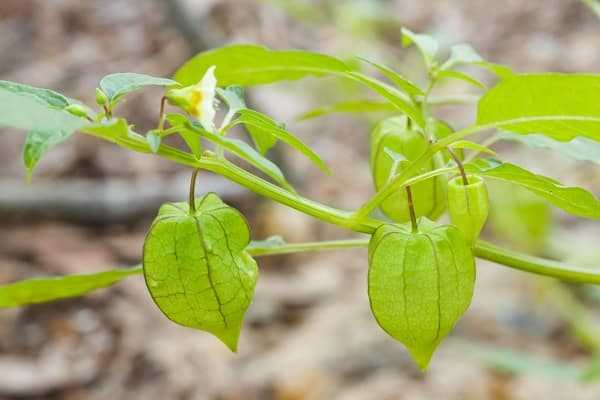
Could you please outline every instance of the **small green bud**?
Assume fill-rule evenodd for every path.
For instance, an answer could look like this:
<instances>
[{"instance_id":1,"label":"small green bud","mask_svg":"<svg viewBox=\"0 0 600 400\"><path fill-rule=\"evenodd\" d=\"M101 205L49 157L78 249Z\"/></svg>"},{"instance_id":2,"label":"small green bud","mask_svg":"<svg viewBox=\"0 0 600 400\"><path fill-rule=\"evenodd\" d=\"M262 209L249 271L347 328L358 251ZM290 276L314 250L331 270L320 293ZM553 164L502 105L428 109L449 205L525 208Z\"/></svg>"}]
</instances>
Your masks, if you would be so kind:
<instances>
[{"instance_id":1,"label":"small green bud","mask_svg":"<svg viewBox=\"0 0 600 400\"><path fill-rule=\"evenodd\" d=\"M71 105L67 106L64 110L75 116L84 118L88 117L89 110L88 107L78 104L69 104Z\"/></svg>"},{"instance_id":2,"label":"small green bud","mask_svg":"<svg viewBox=\"0 0 600 400\"><path fill-rule=\"evenodd\" d=\"M95 94L96 96L96 101L99 106L104 106L108 104L108 99L106 95L100 88L96 88Z\"/></svg>"},{"instance_id":3,"label":"small green bud","mask_svg":"<svg viewBox=\"0 0 600 400\"><path fill-rule=\"evenodd\" d=\"M170 104L177 107L180 107L185 110L190 107L191 97L192 90L193 86L188 86L183 88L176 88L168 89L165 94L165 97Z\"/></svg>"}]
</instances>

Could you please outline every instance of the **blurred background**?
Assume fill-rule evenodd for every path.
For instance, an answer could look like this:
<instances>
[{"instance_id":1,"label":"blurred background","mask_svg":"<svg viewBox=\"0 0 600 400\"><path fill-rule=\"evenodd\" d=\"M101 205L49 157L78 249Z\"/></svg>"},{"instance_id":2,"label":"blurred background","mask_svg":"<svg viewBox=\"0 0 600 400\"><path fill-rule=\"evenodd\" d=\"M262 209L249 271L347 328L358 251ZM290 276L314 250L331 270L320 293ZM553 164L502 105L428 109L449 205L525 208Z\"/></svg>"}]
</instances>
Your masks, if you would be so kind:
<instances>
[{"instance_id":1,"label":"blurred background","mask_svg":"<svg viewBox=\"0 0 600 400\"><path fill-rule=\"evenodd\" d=\"M172 324L155 308L140 277L129 278L117 286L80 299L0 311L0 399L217 399L221 400L388 399L600 399L600 288L566 284L479 261L477 290L471 308L434 357L428 373L420 374L402 346L392 341L377 326L370 313L366 293L366 250L260 258L261 276L242 334L238 354L232 354L213 336ZM186 59L199 51L234 42L255 42L275 48L306 48L346 58L358 54L389 64L417 81L422 80L422 65L414 50L400 48L400 26L434 35L445 46L468 41L489 61L504 63L520 71L600 72L600 19L580 0L433 0L429 1L383 0L1 0L0 5L0 78L50 88L93 104L94 88L104 75L115 72L136 72L169 77ZM189 171L151 156L128 153L112 145L77 134L47 155L34 173L32 184L27 184L20 156L24 133L0 130L0 284L35 276L92 272L139 263L144 235L161 202L184 199ZM299 123L297 117L309 109L361 93L333 79L310 79L249 90L249 104L283 122L315 149L331 166L334 176L328 177L282 145L271 154L302 194L345 209L357 207L373 193L368 165L368 136L374 120L339 114ZM584 265L600 266L599 224L569 217L531 194L496 185L492 189L494 212L485 232L486 238L518 250ZM289 242L353 237L350 233L262 199L218 177L200 173L201 190L215 190L249 217L255 240L279 233ZM575 161L553 152L502 142L497 148L503 158L562 181L600 193L600 169L590 162ZM119 111L143 130L154 126L161 91L150 89L131 97ZM474 116L471 107L440 108L439 115L460 128ZM440 88L440 94L470 90L459 84Z\"/></svg>"}]
</instances>

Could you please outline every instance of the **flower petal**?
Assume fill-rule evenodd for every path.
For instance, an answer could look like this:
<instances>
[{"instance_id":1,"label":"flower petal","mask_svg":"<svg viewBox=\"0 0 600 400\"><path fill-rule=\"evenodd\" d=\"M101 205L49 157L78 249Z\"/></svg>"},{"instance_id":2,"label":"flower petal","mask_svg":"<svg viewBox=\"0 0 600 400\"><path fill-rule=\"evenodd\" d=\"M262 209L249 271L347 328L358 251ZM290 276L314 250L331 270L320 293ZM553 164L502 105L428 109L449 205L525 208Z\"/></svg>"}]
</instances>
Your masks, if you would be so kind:
<instances>
[{"instance_id":1,"label":"flower petal","mask_svg":"<svg viewBox=\"0 0 600 400\"><path fill-rule=\"evenodd\" d=\"M215 127L214 120L216 112L215 107L215 97L217 82L214 72L216 67L212 65L206 72L199 84L199 88L201 92L201 100L196 111L199 116L199 121L205 130L212 132L215 132Z\"/></svg>"}]
</instances>

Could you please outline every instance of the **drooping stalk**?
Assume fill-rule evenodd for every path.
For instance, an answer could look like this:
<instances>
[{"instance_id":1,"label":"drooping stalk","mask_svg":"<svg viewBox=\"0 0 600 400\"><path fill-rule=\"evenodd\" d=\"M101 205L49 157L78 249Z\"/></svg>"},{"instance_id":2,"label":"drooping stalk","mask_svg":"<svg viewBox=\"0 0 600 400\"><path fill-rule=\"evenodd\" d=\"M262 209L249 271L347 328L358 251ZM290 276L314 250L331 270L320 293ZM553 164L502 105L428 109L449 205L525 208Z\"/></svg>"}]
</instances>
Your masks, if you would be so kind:
<instances>
[{"instance_id":1,"label":"drooping stalk","mask_svg":"<svg viewBox=\"0 0 600 400\"><path fill-rule=\"evenodd\" d=\"M195 199L195 190L196 186L197 176L200 170L198 168L193 171L190 182L189 191L189 204L190 214L195 214L196 212Z\"/></svg>"},{"instance_id":2,"label":"drooping stalk","mask_svg":"<svg viewBox=\"0 0 600 400\"><path fill-rule=\"evenodd\" d=\"M412 191L410 186L406 186L407 202L409 210L410 218L411 222L412 232L415 233L418 231L418 226L415 212L413 200Z\"/></svg>"},{"instance_id":3,"label":"drooping stalk","mask_svg":"<svg viewBox=\"0 0 600 400\"><path fill-rule=\"evenodd\" d=\"M161 99L160 104L159 116L158 120L158 124L157 128L159 131L163 131L164 129L165 115L165 107L167 99L164 95Z\"/></svg>"},{"instance_id":4,"label":"drooping stalk","mask_svg":"<svg viewBox=\"0 0 600 400\"><path fill-rule=\"evenodd\" d=\"M455 154L453 150L447 147L447 151L452 158L456 164L462 178L463 184L465 187L469 185L468 178L464 168L463 164L456 154Z\"/></svg>"}]
</instances>

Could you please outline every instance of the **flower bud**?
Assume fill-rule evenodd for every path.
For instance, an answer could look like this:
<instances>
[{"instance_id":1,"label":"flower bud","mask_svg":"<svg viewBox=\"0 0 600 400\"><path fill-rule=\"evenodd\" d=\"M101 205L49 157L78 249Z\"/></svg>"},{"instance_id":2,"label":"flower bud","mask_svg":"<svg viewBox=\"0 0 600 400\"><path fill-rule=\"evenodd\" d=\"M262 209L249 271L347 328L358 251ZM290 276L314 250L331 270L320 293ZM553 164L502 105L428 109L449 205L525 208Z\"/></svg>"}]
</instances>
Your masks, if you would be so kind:
<instances>
[{"instance_id":1,"label":"flower bud","mask_svg":"<svg viewBox=\"0 0 600 400\"><path fill-rule=\"evenodd\" d=\"M97 104L102 107L103 106L108 105L108 99L106 95L100 88L96 88L95 95Z\"/></svg>"},{"instance_id":2,"label":"flower bud","mask_svg":"<svg viewBox=\"0 0 600 400\"><path fill-rule=\"evenodd\" d=\"M215 132L214 122L215 112L215 100L216 86L217 82L214 73L215 67L213 66L208 69L200 82L194 85L181 88L176 88L170 89L166 92L165 96L169 104L180 108L199 121L205 130Z\"/></svg>"},{"instance_id":3,"label":"flower bud","mask_svg":"<svg viewBox=\"0 0 600 400\"><path fill-rule=\"evenodd\" d=\"M64 110L73 115L79 117L84 118L88 117L88 113L89 111L88 107L84 106L80 104L71 104L66 107L65 108Z\"/></svg>"}]
</instances>

